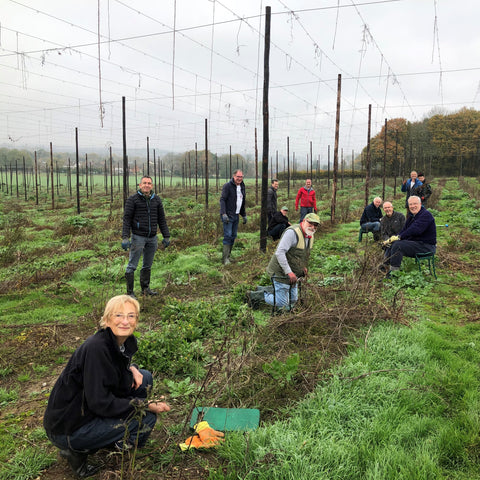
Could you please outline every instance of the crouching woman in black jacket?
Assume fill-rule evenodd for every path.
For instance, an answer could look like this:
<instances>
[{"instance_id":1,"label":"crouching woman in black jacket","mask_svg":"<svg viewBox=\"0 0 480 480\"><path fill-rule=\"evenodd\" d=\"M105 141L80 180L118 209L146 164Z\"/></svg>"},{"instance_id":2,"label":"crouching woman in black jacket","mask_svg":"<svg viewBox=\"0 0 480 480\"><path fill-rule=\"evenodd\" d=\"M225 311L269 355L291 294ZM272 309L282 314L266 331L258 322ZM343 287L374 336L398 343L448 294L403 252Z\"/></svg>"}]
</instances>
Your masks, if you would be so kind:
<instances>
[{"instance_id":1,"label":"crouching woman in black jacket","mask_svg":"<svg viewBox=\"0 0 480 480\"><path fill-rule=\"evenodd\" d=\"M94 475L100 468L87 463L87 456L101 448L115 446L122 448L133 446L142 447L146 442L156 422L156 413L171 410L166 403L158 401L146 402L148 390L154 382L151 373L146 370L139 369L130 361L137 349L137 342L133 334L138 324L139 312L139 302L126 294L109 299L100 323L100 329L86 340L74 353L53 387L44 417L44 425L47 435L54 445L60 449L60 453L68 462L77 476L84 478ZM143 408L144 416L137 414Z\"/></svg>"}]
</instances>

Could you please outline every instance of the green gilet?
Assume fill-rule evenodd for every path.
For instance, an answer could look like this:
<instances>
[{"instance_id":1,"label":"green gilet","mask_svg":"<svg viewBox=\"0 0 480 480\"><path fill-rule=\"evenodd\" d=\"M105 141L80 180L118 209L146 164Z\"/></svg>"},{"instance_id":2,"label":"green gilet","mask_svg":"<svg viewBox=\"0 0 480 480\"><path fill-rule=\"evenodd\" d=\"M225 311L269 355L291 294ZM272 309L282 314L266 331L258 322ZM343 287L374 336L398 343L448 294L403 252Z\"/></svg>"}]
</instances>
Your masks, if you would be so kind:
<instances>
[{"instance_id":1,"label":"green gilet","mask_svg":"<svg viewBox=\"0 0 480 480\"><path fill-rule=\"evenodd\" d=\"M309 240L307 248L304 235L299 224L296 225L293 225L286 229L284 235L287 230L294 230L297 237L297 244L286 252L286 257L292 271L298 277L304 276L304 268L307 267L311 249L313 245L313 236ZM276 256L274 253L267 267L267 272L270 277L275 276L277 281L281 283L289 283L288 277L284 272L278 261Z\"/></svg>"}]
</instances>

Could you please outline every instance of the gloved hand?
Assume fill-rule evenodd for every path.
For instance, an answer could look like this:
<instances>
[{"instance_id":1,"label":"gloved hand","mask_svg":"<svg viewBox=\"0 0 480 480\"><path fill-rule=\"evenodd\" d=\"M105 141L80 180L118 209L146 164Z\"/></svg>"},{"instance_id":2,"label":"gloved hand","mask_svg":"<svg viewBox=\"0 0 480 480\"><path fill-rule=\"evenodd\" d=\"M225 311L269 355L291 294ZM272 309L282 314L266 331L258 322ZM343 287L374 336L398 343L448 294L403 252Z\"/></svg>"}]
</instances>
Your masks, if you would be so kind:
<instances>
[{"instance_id":1,"label":"gloved hand","mask_svg":"<svg viewBox=\"0 0 480 480\"><path fill-rule=\"evenodd\" d=\"M124 238L123 240L122 238L121 246L123 249L123 250L127 251L129 250L131 246L131 242L130 241L128 238Z\"/></svg>"},{"instance_id":2,"label":"gloved hand","mask_svg":"<svg viewBox=\"0 0 480 480\"><path fill-rule=\"evenodd\" d=\"M170 245L170 237L164 237L162 241L163 242L161 242L165 249L166 248Z\"/></svg>"},{"instance_id":3,"label":"gloved hand","mask_svg":"<svg viewBox=\"0 0 480 480\"><path fill-rule=\"evenodd\" d=\"M210 448L218 446L220 442L224 440L224 433L216 430L212 429L206 421L202 421L194 426L195 435L187 438L183 443L179 444L180 448L184 451L190 448Z\"/></svg>"},{"instance_id":4,"label":"gloved hand","mask_svg":"<svg viewBox=\"0 0 480 480\"><path fill-rule=\"evenodd\" d=\"M243 216L243 224L246 224L247 222L247 216L245 216L247 215Z\"/></svg>"},{"instance_id":5,"label":"gloved hand","mask_svg":"<svg viewBox=\"0 0 480 480\"><path fill-rule=\"evenodd\" d=\"M395 241L400 240L400 237L396 235L392 236L387 240L383 242L382 241L382 246L385 247L389 247Z\"/></svg>"},{"instance_id":6,"label":"gloved hand","mask_svg":"<svg viewBox=\"0 0 480 480\"><path fill-rule=\"evenodd\" d=\"M223 222L228 224L230 220L227 214L226 213L222 215L222 220Z\"/></svg>"}]
</instances>

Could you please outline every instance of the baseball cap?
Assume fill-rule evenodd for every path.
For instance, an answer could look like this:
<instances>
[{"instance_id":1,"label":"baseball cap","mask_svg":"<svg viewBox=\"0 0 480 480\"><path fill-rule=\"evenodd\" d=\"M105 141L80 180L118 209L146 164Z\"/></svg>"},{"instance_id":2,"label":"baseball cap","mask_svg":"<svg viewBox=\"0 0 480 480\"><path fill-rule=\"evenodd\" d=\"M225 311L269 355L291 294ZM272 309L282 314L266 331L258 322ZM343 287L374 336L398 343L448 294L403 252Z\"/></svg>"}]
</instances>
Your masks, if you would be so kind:
<instances>
[{"instance_id":1,"label":"baseball cap","mask_svg":"<svg viewBox=\"0 0 480 480\"><path fill-rule=\"evenodd\" d=\"M313 223L321 224L320 223L320 219L318 215L314 213L309 213L304 217L308 222Z\"/></svg>"}]
</instances>

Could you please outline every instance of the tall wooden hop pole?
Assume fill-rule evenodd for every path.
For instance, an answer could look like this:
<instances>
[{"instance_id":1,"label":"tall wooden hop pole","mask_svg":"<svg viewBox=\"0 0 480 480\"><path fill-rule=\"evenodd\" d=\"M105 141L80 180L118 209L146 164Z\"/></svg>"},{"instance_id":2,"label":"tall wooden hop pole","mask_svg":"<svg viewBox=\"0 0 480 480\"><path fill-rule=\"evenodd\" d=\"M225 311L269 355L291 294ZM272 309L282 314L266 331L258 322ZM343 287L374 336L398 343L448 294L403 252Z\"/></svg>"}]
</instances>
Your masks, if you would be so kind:
<instances>
[{"instance_id":1,"label":"tall wooden hop pole","mask_svg":"<svg viewBox=\"0 0 480 480\"><path fill-rule=\"evenodd\" d=\"M263 142L262 165L262 202L260 228L260 250L266 253L267 239L267 216L266 212L268 181L268 168L269 146L269 117L268 100L269 76L270 35L271 13L271 6L266 6L265 31L264 62L264 79L263 102Z\"/></svg>"}]
</instances>

